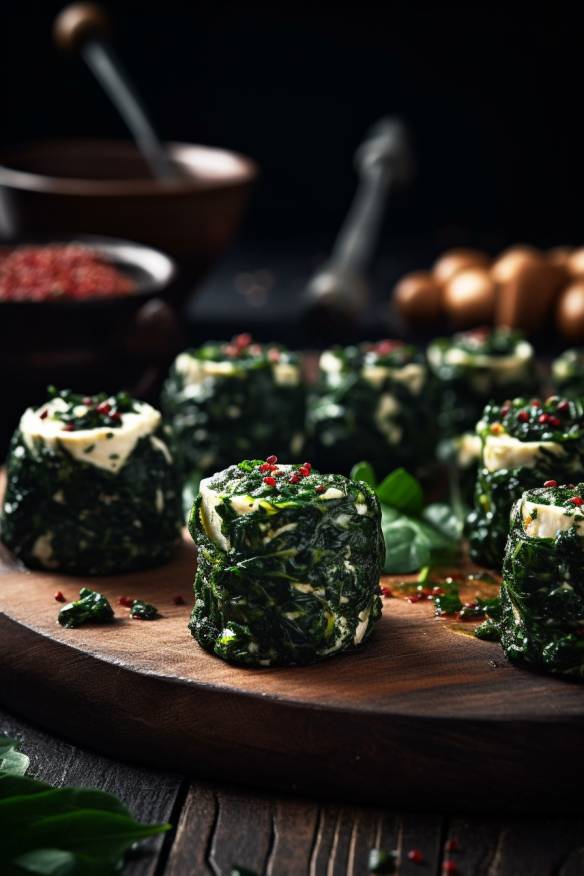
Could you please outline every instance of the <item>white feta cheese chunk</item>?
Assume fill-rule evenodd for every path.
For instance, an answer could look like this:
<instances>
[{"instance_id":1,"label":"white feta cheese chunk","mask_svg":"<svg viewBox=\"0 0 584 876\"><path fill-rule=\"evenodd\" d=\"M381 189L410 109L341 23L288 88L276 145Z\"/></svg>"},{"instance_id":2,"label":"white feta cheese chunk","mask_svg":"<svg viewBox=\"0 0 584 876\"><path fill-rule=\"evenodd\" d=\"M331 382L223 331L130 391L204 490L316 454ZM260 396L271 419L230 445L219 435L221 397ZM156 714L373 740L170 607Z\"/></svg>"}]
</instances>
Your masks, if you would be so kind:
<instances>
[{"instance_id":1,"label":"white feta cheese chunk","mask_svg":"<svg viewBox=\"0 0 584 876\"><path fill-rule=\"evenodd\" d=\"M506 435L488 435L485 441L483 449L483 465L489 471L494 471L522 466L532 468L538 464L542 450L559 456L566 455L562 445L555 442L545 441L527 441L523 442L516 438Z\"/></svg>"},{"instance_id":2,"label":"white feta cheese chunk","mask_svg":"<svg viewBox=\"0 0 584 876\"><path fill-rule=\"evenodd\" d=\"M36 445L41 444L53 449L59 447L78 460L115 473L123 467L138 441L143 437L150 435L158 429L161 421L161 414L149 405L142 402L136 402L137 412L123 413L120 425L112 428L107 426L89 429L78 429L74 431L65 431L63 422L53 415L68 409L66 404L62 398L56 398L44 405L38 410L28 409L21 418L20 427L24 442L33 453ZM165 444L153 435L152 441L170 457Z\"/></svg>"},{"instance_id":3,"label":"white feta cheese chunk","mask_svg":"<svg viewBox=\"0 0 584 876\"><path fill-rule=\"evenodd\" d=\"M433 368L438 368L443 364L455 366L462 366L473 370L488 372L491 380L500 385L512 382L521 378L525 371L526 366L533 358L534 353L532 345L526 341L520 341L516 347L514 353L507 355L494 355L474 353L453 346L444 350L435 345L431 345L428 350L428 359ZM483 382L485 391L488 389L488 380L486 374ZM471 378L474 386L478 389L475 378Z\"/></svg>"},{"instance_id":4,"label":"white feta cheese chunk","mask_svg":"<svg viewBox=\"0 0 584 876\"><path fill-rule=\"evenodd\" d=\"M581 511L560 506L540 504L525 500L521 504L521 515L525 532L529 537L546 538L555 538L558 533L576 527L579 533L584 532L584 515Z\"/></svg>"},{"instance_id":5,"label":"white feta cheese chunk","mask_svg":"<svg viewBox=\"0 0 584 876\"><path fill-rule=\"evenodd\" d=\"M285 362L279 362L272 365L272 371L275 383L281 386L297 386L300 381L300 370L298 365Z\"/></svg>"},{"instance_id":6,"label":"white feta cheese chunk","mask_svg":"<svg viewBox=\"0 0 584 876\"><path fill-rule=\"evenodd\" d=\"M206 378L221 377L231 377L238 374L234 362L227 360L218 362L209 360L198 359L187 353L182 353L176 358L175 363L176 371L182 375L186 382L193 385L203 382Z\"/></svg>"}]
</instances>

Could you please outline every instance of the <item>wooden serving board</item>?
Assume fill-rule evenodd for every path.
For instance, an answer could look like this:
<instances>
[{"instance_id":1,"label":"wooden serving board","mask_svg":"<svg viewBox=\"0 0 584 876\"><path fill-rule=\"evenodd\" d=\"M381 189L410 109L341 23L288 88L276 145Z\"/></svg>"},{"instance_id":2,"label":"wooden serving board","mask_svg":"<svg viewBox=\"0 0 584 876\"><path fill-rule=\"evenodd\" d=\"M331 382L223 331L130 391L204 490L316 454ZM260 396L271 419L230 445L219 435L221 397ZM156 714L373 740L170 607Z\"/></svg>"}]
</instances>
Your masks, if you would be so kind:
<instances>
[{"instance_id":1,"label":"wooden serving board","mask_svg":"<svg viewBox=\"0 0 584 876\"><path fill-rule=\"evenodd\" d=\"M433 615L432 604L384 599L384 615L368 644L353 652L306 668L238 669L202 651L187 631L195 561L193 546L187 534L172 563L152 571L93 580L24 570L4 551L0 556L0 700L5 706L72 740L112 756L199 775L326 796L333 793L361 799L433 809L448 806L479 809L559 807L566 802L566 789L579 787L584 775L584 688L508 665L498 645L458 634ZM57 625L56 589L72 600L85 584L103 592L117 608L113 625L66 630ZM139 596L156 604L164 617L154 622L130 620L127 610L116 604L121 595ZM175 606L173 596L183 594L188 605Z\"/></svg>"}]
</instances>

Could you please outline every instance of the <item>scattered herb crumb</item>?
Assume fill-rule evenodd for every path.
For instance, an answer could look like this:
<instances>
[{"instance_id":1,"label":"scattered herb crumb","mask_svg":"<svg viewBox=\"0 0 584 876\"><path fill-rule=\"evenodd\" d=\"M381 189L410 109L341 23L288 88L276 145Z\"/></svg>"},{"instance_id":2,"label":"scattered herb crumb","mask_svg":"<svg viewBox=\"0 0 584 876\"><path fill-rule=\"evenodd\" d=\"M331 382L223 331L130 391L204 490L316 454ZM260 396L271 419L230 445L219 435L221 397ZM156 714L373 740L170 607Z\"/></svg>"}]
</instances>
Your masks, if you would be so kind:
<instances>
[{"instance_id":1,"label":"scattered herb crumb","mask_svg":"<svg viewBox=\"0 0 584 876\"><path fill-rule=\"evenodd\" d=\"M58 623L65 628L74 628L87 623L93 623L97 624L110 623L114 617L114 612L108 600L102 594L83 587L80 591L80 598L63 606L58 615Z\"/></svg>"},{"instance_id":2,"label":"scattered herb crumb","mask_svg":"<svg viewBox=\"0 0 584 876\"><path fill-rule=\"evenodd\" d=\"M369 860L368 864L370 873L379 874L393 874L397 872L398 852L394 850L387 850L376 848L372 848L369 853Z\"/></svg>"},{"instance_id":3,"label":"scattered herb crumb","mask_svg":"<svg viewBox=\"0 0 584 876\"><path fill-rule=\"evenodd\" d=\"M160 617L160 614L155 606L141 600L134 600L131 607L130 616L135 619L144 620L154 620Z\"/></svg>"}]
</instances>

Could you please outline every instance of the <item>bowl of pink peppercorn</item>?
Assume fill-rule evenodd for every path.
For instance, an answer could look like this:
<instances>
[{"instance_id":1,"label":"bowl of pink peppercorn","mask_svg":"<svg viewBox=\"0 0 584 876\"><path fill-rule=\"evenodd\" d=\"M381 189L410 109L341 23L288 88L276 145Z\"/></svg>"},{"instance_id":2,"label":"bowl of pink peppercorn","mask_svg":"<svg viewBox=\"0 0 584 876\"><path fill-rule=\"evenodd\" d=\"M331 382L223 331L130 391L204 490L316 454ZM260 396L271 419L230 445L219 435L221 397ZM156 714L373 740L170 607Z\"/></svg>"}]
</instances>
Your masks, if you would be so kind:
<instances>
[{"instance_id":1,"label":"bowl of pink peppercorn","mask_svg":"<svg viewBox=\"0 0 584 876\"><path fill-rule=\"evenodd\" d=\"M4 380L2 423L0 427L0 448L4 446L19 410L43 397L47 384L53 383L86 392L126 388L143 396L152 392L158 373L165 369L181 340L174 309L168 305L176 272L174 261L161 251L145 245L117 239L88 236L31 239L0 245L0 364Z\"/></svg>"}]
</instances>

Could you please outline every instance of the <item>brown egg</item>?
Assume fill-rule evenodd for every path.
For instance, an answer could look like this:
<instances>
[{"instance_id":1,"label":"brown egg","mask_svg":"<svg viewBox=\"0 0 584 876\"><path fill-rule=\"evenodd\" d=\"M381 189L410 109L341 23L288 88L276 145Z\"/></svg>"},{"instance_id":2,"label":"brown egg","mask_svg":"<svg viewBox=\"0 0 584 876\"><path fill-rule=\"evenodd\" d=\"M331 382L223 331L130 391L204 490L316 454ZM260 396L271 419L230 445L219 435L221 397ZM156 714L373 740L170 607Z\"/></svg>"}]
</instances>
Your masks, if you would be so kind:
<instances>
[{"instance_id":1,"label":"brown egg","mask_svg":"<svg viewBox=\"0 0 584 876\"><path fill-rule=\"evenodd\" d=\"M562 291L556 308L556 323L559 330L566 339L572 342L580 342L584 340L584 278L573 282Z\"/></svg>"},{"instance_id":2,"label":"brown egg","mask_svg":"<svg viewBox=\"0 0 584 876\"><path fill-rule=\"evenodd\" d=\"M447 251L436 261L433 267L433 273L435 278L440 285L445 285L459 271L469 267L482 266L486 267L490 262L490 257L485 253L478 250L461 248Z\"/></svg>"},{"instance_id":3,"label":"brown egg","mask_svg":"<svg viewBox=\"0 0 584 876\"><path fill-rule=\"evenodd\" d=\"M491 323L494 315L496 292L496 285L493 281L489 270L483 267L471 267L460 271L453 276L443 289L443 297L444 307L452 323L457 327L463 328Z\"/></svg>"},{"instance_id":4,"label":"brown egg","mask_svg":"<svg viewBox=\"0 0 584 876\"><path fill-rule=\"evenodd\" d=\"M513 278L516 274L524 265L536 263L539 264L543 262L543 257L541 253L533 247L525 245L519 245L510 248L503 252L495 261L492 266L492 275L495 282L502 284Z\"/></svg>"},{"instance_id":5,"label":"brown egg","mask_svg":"<svg viewBox=\"0 0 584 876\"><path fill-rule=\"evenodd\" d=\"M579 248L574 250L573 250L568 260L567 265L568 270L573 277L580 277L584 276L584 248Z\"/></svg>"},{"instance_id":6,"label":"brown egg","mask_svg":"<svg viewBox=\"0 0 584 876\"><path fill-rule=\"evenodd\" d=\"M496 325L521 329L529 333L539 331L551 313L560 291L566 282L566 272L563 267L554 265L540 257L518 256L515 260L512 272L507 280L498 284L495 320Z\"/></svg>"},{"instance_id":7,"label":"brown egg","mask_svg":"<svg viewBox=\"0 0 584 876\"><path fill-rule=\"evenodd\" d=\"M556 246L546 251L545 256L551 264L568 269L571 256L574 252L574 248L567 246Z\"/></svg>"},{"instance_id":8,"label":"brown egg","mask_svg":"<svg viewBox=\"0 0 584 876\"><path fill-rule=\"evenodd\" d=\"M442 305L440 288L433 276L430 272L422 271L416 271L402 277L395 287L393 294L398 311L404 320L413 324L419 324L431 322L440 316Z\"/></svg>"}]
</instances>

